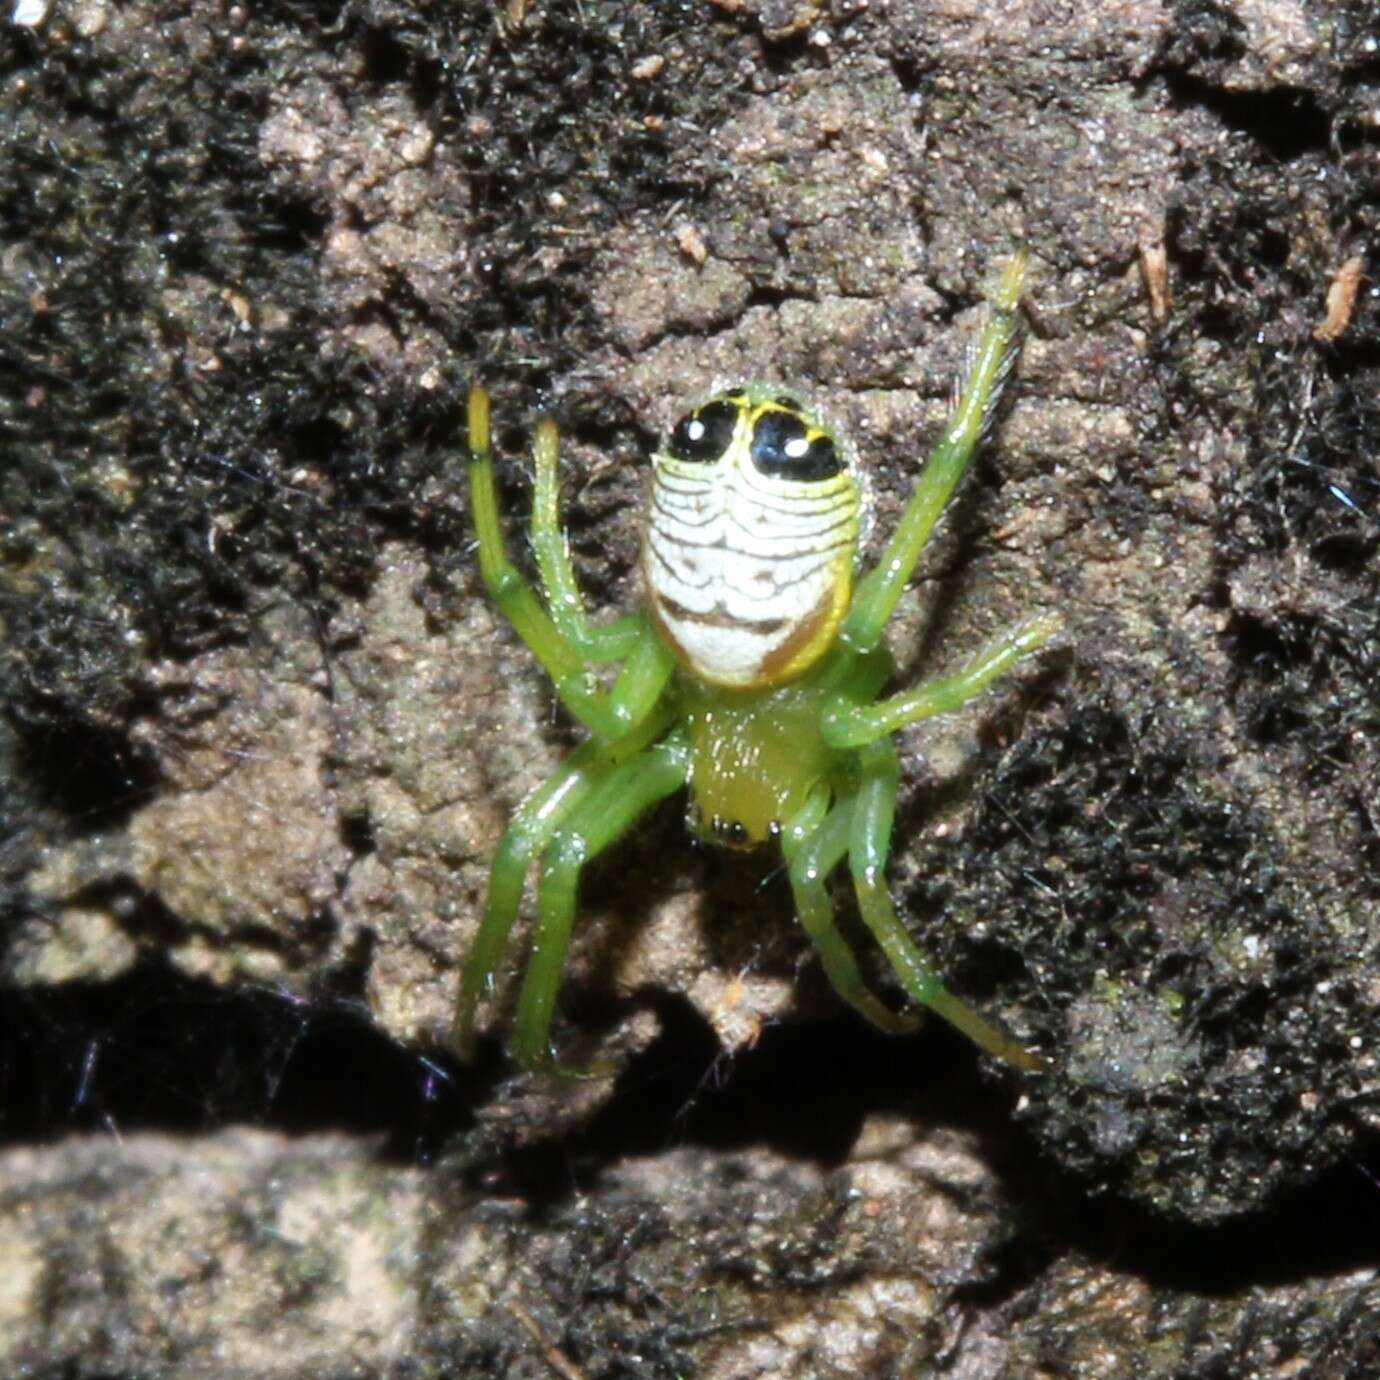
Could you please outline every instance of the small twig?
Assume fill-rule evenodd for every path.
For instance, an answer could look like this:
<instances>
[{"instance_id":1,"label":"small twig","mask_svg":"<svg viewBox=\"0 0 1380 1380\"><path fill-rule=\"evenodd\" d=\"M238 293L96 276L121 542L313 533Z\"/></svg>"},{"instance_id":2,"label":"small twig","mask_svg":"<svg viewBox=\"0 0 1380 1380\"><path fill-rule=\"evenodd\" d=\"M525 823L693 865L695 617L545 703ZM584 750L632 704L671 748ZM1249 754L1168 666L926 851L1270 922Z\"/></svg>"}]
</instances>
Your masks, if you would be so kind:
<instances>
[{"instance_id":1,"label":"small twig","mask_svg":"<svg viewBox=\"0 0 1380 1380\"><path fill-rule=\"evenodd\" d=\"M567 1358L547 1337L537 1320L517 1301L509 1300L506 1305L507 1309L529 1333L540 1347L543 1357L552 1370L564 1380L585 1380L584 1372Z\"/></svg>"},{"instance_id":2,"label":"small twig","mask_svg":"<svg viewBox=\"0 0 1380 1380\"><path fill-rule=\"evenodd\" d=\"M1167 254L1162 229L1153 229L1147 225L1143 227L1138 238L1139 263L1143 283L1149 302L1152 319L1157 326L1167 321L1170 309L1170 292L1168 278Z\"/></svg>"},{"instance_id":3,"label":"small twig","mask_svg":"<svg viewBox=\"0 0 1380 1380\"><path fill-rule=\"evenodd\" d=\"M1338 339L1347 329L1353 313L1361 281L1364 262L1360 256L1354 256L1343 263L1334 276L1326 295L1324 320L1314 329L1314 339L1326 343Z\"/></svg>"}]
</instances>

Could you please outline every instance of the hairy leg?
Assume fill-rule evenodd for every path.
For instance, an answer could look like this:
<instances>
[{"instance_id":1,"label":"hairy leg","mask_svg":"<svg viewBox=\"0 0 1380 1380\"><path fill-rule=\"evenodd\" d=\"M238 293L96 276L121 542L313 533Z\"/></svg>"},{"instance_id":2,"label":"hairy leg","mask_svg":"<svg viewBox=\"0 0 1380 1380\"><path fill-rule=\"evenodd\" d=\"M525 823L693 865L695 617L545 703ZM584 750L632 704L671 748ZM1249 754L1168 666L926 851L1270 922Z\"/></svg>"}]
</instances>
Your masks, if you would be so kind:
<instances>
[{"instance_id":1,"label":"hairy leg","mask_svg":"<svg viewBox=\"0 0 1380 1380\"><path fill-rule=\"evenodd\" d=\"M859 581L848 613L840 629L840 641L859 654L876 647L938 519L992 423L1000 397L1019 351L1018 307L1028 264L1023 250L1012 257L990 302L990 317L978 341L954 409L942 435L927 460L901 518L877 565Z\"/></svg>"},{"instance_id":2,"label":"hairy leg","mask_svg":"<svg viewBox=\"0 0 1380 1380\"><path fill-rule=\"evenodd\" d=\"M854 803L849 844L849 859L862 918L881 946L904 988L915 1001L929 1007L989 1054L1024 1071L1041 1071L1044 1061L993 1026L948 991L933 968L924 960L896 915L886 883L885 870L894 816L899 770L895 752L890 743L882 740L861 749L862 781Z\"/></svg>"}]
</instances>

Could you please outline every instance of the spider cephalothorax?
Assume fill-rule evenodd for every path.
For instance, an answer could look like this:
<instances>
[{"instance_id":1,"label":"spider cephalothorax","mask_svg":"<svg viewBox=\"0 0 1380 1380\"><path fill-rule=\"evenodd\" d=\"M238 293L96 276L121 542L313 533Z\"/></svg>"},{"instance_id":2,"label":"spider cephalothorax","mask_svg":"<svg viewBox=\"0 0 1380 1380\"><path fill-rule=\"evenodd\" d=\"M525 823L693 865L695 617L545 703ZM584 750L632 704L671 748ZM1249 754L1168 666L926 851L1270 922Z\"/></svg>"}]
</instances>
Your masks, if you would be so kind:
<instances>
[{"instance_id":1,"label":"spider cephalothorax","mask_svg":"<svg viewBox=\"0 0 1380 1380\"><path fill-rule=\"evenodd\" d=\"M881 636L933 528L989 426L1018 350L1018 309L1026 258L1017 254L1001 279L957 403L876 566L856 577L857 549L867 506L852 454L809 408L772 388L744 387L719 392L681 417L653 459L653 485L642 555L650 608L601 627L588 622L557 516L557 429L548 419L538 425L532 535L543 600L507 558L499 526L489 447L489 397L476 386L469 398L470 484L482 575L491 594L549 674L565 706L590 735L517 811L494 860L486 909L461 977L454 1038L463 1055L471 1048L475 1010L507 945L530 863L541 858L535 935L518 1005L512 1050L527 1066L550 1064L549 1025L574 918L579 871L661 798L688 786L690 826L707 839L737 847L777 840L787 863L798 915L839 994L873 1023L891 1032L914 1028L915 1016L893 1012L870 992L834 920L826 879L847 858L861 915L911 999L946 1018L989 1052L1027 1070L1040 1061L953 996L923 959L894 910L884 880L899 773L890 733L920 718L960 708L1059 628L1057 614L1039 615L998 637L960 672L878 699L894 668ZM620 666L607 689L594 669L609 662Z\"/></svg>"}]
</instances>

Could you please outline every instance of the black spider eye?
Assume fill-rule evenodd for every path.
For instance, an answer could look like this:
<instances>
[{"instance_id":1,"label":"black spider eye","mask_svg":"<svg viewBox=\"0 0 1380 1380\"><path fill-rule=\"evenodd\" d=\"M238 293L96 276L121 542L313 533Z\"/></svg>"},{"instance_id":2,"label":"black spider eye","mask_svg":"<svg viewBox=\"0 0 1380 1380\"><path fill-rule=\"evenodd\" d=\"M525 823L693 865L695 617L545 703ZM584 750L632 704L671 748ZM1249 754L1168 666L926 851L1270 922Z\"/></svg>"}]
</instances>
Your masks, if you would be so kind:
<instances>
[{"instance_id":1,"label":"black spider eye","mask_svg":"<svg viewBox=\"0 0 1380 1380\"><path fill-rule=\"evenodd\" d=\"M675 425L667 442L667 451L673 457L683 461L709 463L717 461L724 453L731 442L738 415L738 408L731 402L720 398L684 415Z\"/></svg>"},{"instance_id":2,"label":"black spider eye","mask_svg":"<svg viewBox=\"0 0 1380 1380\"><path fill-rule=\"evenodd\" d=\"M760 473L793 481L819 481L834 477L842 470L843 464L834 441L828 435L816 432L813 436L800 417L790 412L768 411L759 417L754 430L751 448L752 461Z\"/></svg>"}]
</instances>

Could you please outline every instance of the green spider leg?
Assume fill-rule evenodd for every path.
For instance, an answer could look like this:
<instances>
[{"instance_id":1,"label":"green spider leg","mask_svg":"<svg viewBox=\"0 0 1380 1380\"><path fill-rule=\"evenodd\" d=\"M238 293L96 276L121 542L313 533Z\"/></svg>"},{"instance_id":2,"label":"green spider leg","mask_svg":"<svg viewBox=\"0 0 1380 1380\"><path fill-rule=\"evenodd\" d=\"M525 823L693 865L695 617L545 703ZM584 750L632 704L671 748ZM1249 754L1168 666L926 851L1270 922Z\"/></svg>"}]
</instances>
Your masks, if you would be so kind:
<instances>
[{"instance_id":1,"label":"green spider leg","mask_svg":"<svg viewBox=\"0 0 1380 1380\"><path fill-rule=\"evenodd\" d=\"M994 1057L1026 1071L1041 1071L1045 1063L985 1020L946 989L936 972L923 958L894 911L885 878L899 779L899 762L891 742L884 740L865 745L858 754L862 780L852 808L847 851L862 920L879 944L907 993L918 1003L928 1007Z\"/></svg>"},{"instance_id":2,"label":"green spider leg","mask_svg":"<svg viewBox=\"0 0 1380 1380\"><path fill-rule=\"evenodd\" d=\"M936 523L992 422L1003 385L1015 361L1019 343L1018 307L1029 260L1023 250L1013 255L989 304L991 317L981 334L949 422L930 455L895 530L878 563L858 583L838 637L843 646L861 654L876 647Z\"/></svg>"},{"instance_id":3,"label":"green spider leg","mask_svg":"<svg viewBox=\"0 0 1380 1380\"><path fill-rule=\"evenodd\" d=\"M600 781L605 780L619 759L599 739L589 739L574 750L562 765L529 795L513 816L491 863L485 911L462 969L450 1043L460 1058L468 1062L473 1056L473 1027L477 1005L491 986L493 973L502 957L521 904L527 871L555 833ZM645 744L646 734L619 744L629 755ZM654 733L663 727L654 722L647 726Z\"/></svg>"},{"instance_id":4,"label":"green spider leg","mask_svg":"<svg viewBox=\"0 0 1380 1380\"><path fill-rule=\"evenodd\" d=\"M468 462L471 508L478 541L480 574L491 597L548 674L563 705L590 731L609 740L635 729L658 702L674 670L674 659L653 632L644 614L632 615L600 630L590 625L577 589L559 524L556 473L558 455L554 424L544 424L537 448L537 495L532 529L538 564L550 609L544 607L535 590L508 557L498 513L490 439L490 406L487 391L477 386L470 390L468 405ZM592 662L627 658L610 692L600 689L592 675Z\"/></svg>"},{"instance_id":5,"label":"green spider leg","mask_svg":"<svg viewBox=\"0 0 1380 1380\"><path fill-rule=\"evenodd\" d=\"M822 718L822 737L832 748L855 748L868 744L920 719L962 708L1025 656L1029 655L1061 629L1063 620L1056 612L1033 616L995 638L962 670L950 676L932 679L912 689L875 703L859 703L850 698L836 697L827 705Z\"/></svg>"},{"instance_id":6,"label":"green spider leg","mask_svg":"<svg viewBox=\"0 0 1380 1380\"><path fill-rule=\"evenodd\" d=\"M1063 625L1058 613L1041 614L996 637L962 670L876 702L882 634L938 520L992 422L1002 387L1016 357L1019 340L1017 310L1028 264L1023 251L1008 264L990 304L991 316L981 335L952 414L877 565L861 578L840 631L840 646L824 675L833 692L824 703L820 733L835 750L853 750L852 762L861 779L848 805L848 838L841 849L831 838L834 864L847 852L861 915L911 999L937 1013L993 1056L1029 1072L1044 1068L1040 1060L952 995L916 948L894 910L884 879L900 771L888 735L911 722L963 707L1019 661L1055 635ZM841 943L835 931L816 946ZM856 1006L854 996L836 981L841 994Z\"/></svg>"},{"instance_id":7,"label":"green spider leg","mask_svg":"<svg viewBox=\"0 0 1380 1380\"><path fill-rule=\"evenodd\" d=\"M535 480L532 520L532 544L549 610L557 629L587 662L603 662L626 658L637 650L640 639L645 639L648 629L645 614L632 614L600 627L590 623L573 571L567 539L560 522L558 490L559 436L557 425L549 417L538 421L533 447Z\"/></svg>"},{"instance_id":8,"label":"green spider leg","mask_svg":"<svg viewBox=\"0 0 1380 1380\"><path fill-rule=\"evenodd\" d=\"M837 693L828 700L823 711L822 733L826 744L837 749L860 747L919 719L961 708L1021 659L1033 652L1061 629L1064 620L1056 611L1038 615L997 636L959 673L938 679L872 704L874 690L864 664L877 655L882 633L944 508L990 426L1003 385L1015 361L1019 340L1017 312L1028 260L1022 250L1008 264L990 304L991 317L981 335L950 420L927 461L907 506L877 565L861 578L840 630L839 647L826 674Z\"/></svg>"},{"instance_id":9,"label":"green spider leg","mask_svg":"<svg viewBox=\"0 0 1380 1380\"><path fill-rule=\"evenodd\" d=\"M468 399L469 490L482 578L488 592L551 678L561 701L592 734L518 809L495 854L483 917L461 973L451 1040L460 1058L472 1058L475 1012L505 951L520 908L527 871L541 857L537 928L512 1040L514 1054L527 1066L549 1063L549 1029L560 967L568 945L579 866L619 836L653 802L685 782L684 747L674 739L651 746L674 722L663 697L675 664L643 613L600 627L591 625L577 586L558 512L558 430L548 419L539 424L534 451L537 472L531 533L543 599L508 557L499 519L492 463L489 394L476 385ZM623 661L610 691L601 689L592 672L595 664Z\"/></svg>"},{"instance_id":10,"label":"green spider leg","mask_svg":"<svg viewBox=\"0 0 1380 1380\"><path fill-rule=\"evenodd\" d=\"M599 1076L609 1071L600 1066L581 1070L555 1065L549 1039L556 993L567 954L575 913L579 876L585 865L618 839L654 804L684 786L691 755L683 735L675 733L595 780L567 812L543 851L537 894L537 921L529 960L521 989L510 1048L518 1062L529 1068L545 1067L572 1076Z\"/></svg>"},{"instance_id":11,"label":"green spider leg","mask_svg":"<svg viewBox=\"0 0 1380 1380\"><path fill-rule=\"evenodd\" d=\"M867 988L853 952L835 923L832 900L825 887L828 877L848 850L854 811L853 801L837 803L814 828L785 827L782 836L797 917L811 940L836 991L873 1025L891 1034L905 1034L917 1029L918 1019L912 1015L892 1012ZM817 802L807 803L805 811L817 811ZM819 793L827 803L827 791Z\"/></svg>"}]
</instances>

